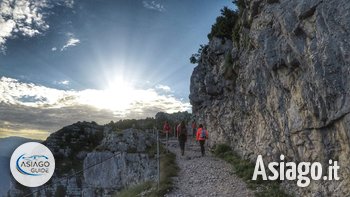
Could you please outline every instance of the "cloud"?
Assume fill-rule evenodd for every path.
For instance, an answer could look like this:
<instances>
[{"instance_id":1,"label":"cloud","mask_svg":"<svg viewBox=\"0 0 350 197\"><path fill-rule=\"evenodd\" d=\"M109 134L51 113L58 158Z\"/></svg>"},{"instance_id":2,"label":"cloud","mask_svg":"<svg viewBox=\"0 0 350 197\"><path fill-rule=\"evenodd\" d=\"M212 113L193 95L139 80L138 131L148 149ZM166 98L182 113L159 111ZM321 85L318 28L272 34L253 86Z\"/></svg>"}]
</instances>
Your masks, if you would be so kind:
<instances>
[{"instance_id":1,"label":"cloud","mask_svg":"<svg viewBox=\"0 0 350 197\"><path fill-rule=\"evenodd\" d=\"M137 89L130 87L117 87L114 89L103 90L87 89L79 91L73 90L61 90L31 83L23 83L16 79L1 77L0 82L0 136L2 131L8 133L11 131L18 131L23 136L30 131L40 131L40 134L36 134L36 138L44 136L43 132L49 133L55 131L64 126L79 121L95 121L101 124L107 123L112 120L117 120L123 118L138 118L153 117L156 113L161 111L170 113L174 112L190 110L190 104L183 101L159 89ZM165 88L167 86L158 86Z\"/></svg>"},{"instance_id":2,"label":"cloud","mask_svg":"<svg viewBox=\"0 0 350 197\"><path fill-rule=\"evenodd\" d=\"M76 38L75 37L73 34L70 33L68 34L69 38L66 43L61 49L61 51L62 51L70 47L73 47L80 43L80 40Z\"/></svg>"},{"instance_id":3,"label":"cloud","mask_svg":"<svg viewBox=\"0 0 350 197\"><path fill-rule=\"evenodd\" d=\"M69 32L67 33L66 34L67 40L63 46L61 47L60 51L63 51L70 47L72 47L76 46L80 43L80 39L76 38L76 37L73 33ZM54 47L50 50L53 51L57 51L57 47Z\"/></svg>"},{"instance_id":4,"label":"cloud","mask_svg":"<svg viewBox=\"0 0 350 197\"><path fill-rule=\"evenodd\" d=\"M74 0L64 0L65 7L66 6L70 8L73 8L74 6Z\"/></svg>"},{"instance_id":5,"label":"cloud","mask_svg":"<svg viewBox=\"0 0 350 197\"><path fill-rule=\"evenodd\" d=\"M11 20L7 20L5 21L1 16L0 18L0 46L3 46L5 43L8 37L10 37L12 32L15 27L16 24L15 21Z\"/></svg>"},{"instance_id":6,"label":"cloud","mask_svg":"<svg viewBox=\"0 0 350 197\"><path fill-rule=\"evenodd\" d=\"M49 6L46 0L2 0L0 4L0 46L3 50L5 48L5 44L8 39L16 35L20 35L28 37L32 37L48 29L49 25L45 22L44 18L45 14L43 10Z\"/></svg>"},{"instance_id":7,"label":"cloud","mask_svg":"<svg viewBox=\"0 0 350 197\"><path fill-rule=\"evenodd\" d=\"M142 1L144 7L148 9L155 10L161 12L165 11L165 10L164 6L160 3L156 1L149 1L146 0Z\"/></svg>"},{"instance_id":8,"label":"cloud","mask_svg":"<svg viewBox=\"0 0 350 197\"><path fill-rule=\"evenodd\" d=\"M67 7L73 8L74 4L74 0L59 0L55 1L45 0L0 0L0 49L4 52L6 47L6 43L8 39L14 38L19 35L27 37L33 37L40 34L49 29L49 25L46 20L47 16L51 13L47 9L54 6L62 4Z\"/></svg>"},{"instance_id":9,"label":"cloud","mask_svg":"<svg viewBox=\"0 0 350 197\"><path fill-rule=\"evenodd\" d=\"M39 139L43 139L51 133L56 131L63 127L74 123L78 121L95 121L101 124L107 123L110 120L115 119L113 112L106 110L99 110L90 106L70 106L59 108L30 107L21 105L15 105L0 103L0 111L2 112L0 115L0 137L17 136Z\"/></svg>"},{"instance_id":10,"label":"cloud","mask_svg":"<svg viewBox=\"0 0 350 197\"><path fill-rule=\"evenodd\" d=\"M43 86L37 85L30 83L22 83L15 79L2 77L0 79L0 102L15 105L20 105L34 107L49 107L56 108L64 106L70 104L70 98L76 95L76 92L72 91L66 91L50 88Z\"/></svg>"},{"instance_id":11,"label":"cloud","mask_svg":"<svg viewBox=\"0 0 350 197\"><path fill-rule=\"evenodd\" d=\"M167 92L172 92L170 87L165 85L157 85L155 88L159 90L161 90Z\"/></svg>"},{"instance_id":12,"label":"cloud","mask_svg":"<svg viewBox=\"0 0 350 197\"><path fill-rule=\"evenodd\" d=\"M70 81L68 80L64 80L56 82L55 81L56 84L63 85L69 85L70 83Z\"/></svg>"}]
</instances>

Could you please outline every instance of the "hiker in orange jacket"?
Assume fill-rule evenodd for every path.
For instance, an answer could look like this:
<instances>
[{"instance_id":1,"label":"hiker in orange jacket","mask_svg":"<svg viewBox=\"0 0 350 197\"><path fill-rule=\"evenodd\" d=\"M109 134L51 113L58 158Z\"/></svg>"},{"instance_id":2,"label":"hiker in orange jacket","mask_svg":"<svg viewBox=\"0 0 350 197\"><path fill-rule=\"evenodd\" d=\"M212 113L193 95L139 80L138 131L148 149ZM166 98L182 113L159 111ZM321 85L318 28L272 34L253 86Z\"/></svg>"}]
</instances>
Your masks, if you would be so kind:
<instances>
[{"instance_id":1,"label":"hiker in orange jacket","mask_svg":"<svg viewBox=\"0 0 350 197\"><path fill-rule=\"evenodd\" d=\"M202 124L200 124L198 128L196 136L196 140L199 141L201 149L202 156L206 155L205 154L205 147L204 149L205 140L208 139L208 131L205 129L204 129Z\"/></svg>"}]
</instances>

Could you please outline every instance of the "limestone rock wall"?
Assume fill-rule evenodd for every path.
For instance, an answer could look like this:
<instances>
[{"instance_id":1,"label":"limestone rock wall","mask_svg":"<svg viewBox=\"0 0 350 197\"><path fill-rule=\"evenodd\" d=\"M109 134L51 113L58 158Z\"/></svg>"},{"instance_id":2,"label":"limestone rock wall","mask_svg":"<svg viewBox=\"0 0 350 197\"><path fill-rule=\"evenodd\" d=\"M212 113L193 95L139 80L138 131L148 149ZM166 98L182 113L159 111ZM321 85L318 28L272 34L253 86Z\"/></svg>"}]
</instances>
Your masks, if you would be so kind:
<instances>
[{"instance_id":1,"label":"limestone rock wall","mask_svg":"<svg viewBox=\"0 0 350 197\"><path fill-rule=\"evenodd\" d=\"M241 18L242 25L239 44L231 41L214 38L204 50L199 64L195 68L191 77L190 100L193 107L193 114L197 117L198 121L206 125L210 133L210 138L209 142L212 146L219 143L228 143L241 155L254 161L260 153L266 161L279 161L279 155L283 153L288 161L318 161L327 166L329 159L338 160L340 164L340 181L312 181L308 188L298 188L295 182L283 182L284 188L292 194L310 196L350 196L350 161L349 157L350 145L350 63L350 3L346 0L298 0L294 1L286 0L271 1L259 0L246 1L247 6ZM227 61L227 56L231 56L233 62Z\"/></svg>"}]
</instances>

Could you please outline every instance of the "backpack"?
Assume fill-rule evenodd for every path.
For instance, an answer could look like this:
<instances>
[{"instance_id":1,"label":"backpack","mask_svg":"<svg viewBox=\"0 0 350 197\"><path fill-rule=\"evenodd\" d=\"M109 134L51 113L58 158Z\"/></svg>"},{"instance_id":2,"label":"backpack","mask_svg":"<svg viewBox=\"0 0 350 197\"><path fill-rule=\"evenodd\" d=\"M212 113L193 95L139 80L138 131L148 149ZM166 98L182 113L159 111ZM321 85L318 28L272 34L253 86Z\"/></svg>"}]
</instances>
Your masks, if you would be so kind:
<instances>
[{"instance_id":1,"label":"backpack","mask_svg":"<svg viewBox=\"0 0 350 197\"><path fill-rule=\"evenodd\" d=\"M202 138L206 139L207 138L206 133L206 131L203 127L201 133L200 138Z\"/></svg>"}]
</instances>

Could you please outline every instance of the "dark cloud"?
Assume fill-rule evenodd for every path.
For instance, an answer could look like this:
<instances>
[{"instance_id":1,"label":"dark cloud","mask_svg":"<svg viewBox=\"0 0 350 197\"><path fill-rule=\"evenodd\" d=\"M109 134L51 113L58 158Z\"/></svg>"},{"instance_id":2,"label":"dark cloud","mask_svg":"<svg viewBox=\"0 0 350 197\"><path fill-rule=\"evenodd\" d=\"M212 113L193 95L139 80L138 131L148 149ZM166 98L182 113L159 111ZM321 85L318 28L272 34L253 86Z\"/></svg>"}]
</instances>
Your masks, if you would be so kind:
<instances>
[{"instance_id":1,"label":"dark cloud","mask_svg":"<svg viewBox=\"0 0 350 197\"><path fill-rule=\"evenodd\" d=\"M36 130L42 130L46 131L51 132L55 131L62 127L73 123L79 121L95 121L101 124L105 123L116 118L114 114L110 111L97 109L90 106L76 106L57 108L41 108L24 106L20 105L16 105L0 103L0 112L1 110L0 119L0 128L5 128L13 130L21 130L25 129Z\"/></svg>"},{"instance_id":2,"label":"dark cloud","mask_svg":"<svg viewBox=\"0 0 350 197\"><path fill-rule=\"evenodd\" d=\"M94 121L100 124L104 124L110 122L111 120L115 121L124 118L134 118L136 119L148 117L154 117L157 112L166 111L167 108L161 105L157 106L151 106L153 105L146 106L141 103L138 105L133 106L133 110L127 111L119 114L108 110L102 110L86 105L73 106L58 108L45 108L31 107L20 105L6 104L2 102L0 105L0 137L16 135L19 136L37 138L42 138L50 133L54 132L67 125L73 124L78 121ZM175 108L177 107L171 109L181 111L183 108ZM30 131L33 134L30 136Z\"/></svg>"}]
</instances>

